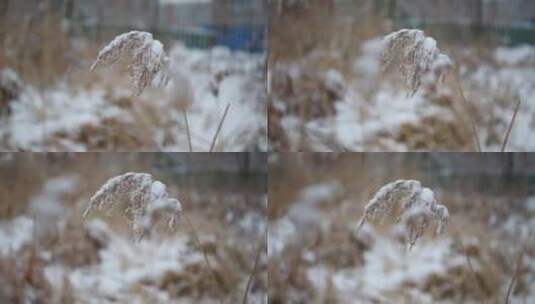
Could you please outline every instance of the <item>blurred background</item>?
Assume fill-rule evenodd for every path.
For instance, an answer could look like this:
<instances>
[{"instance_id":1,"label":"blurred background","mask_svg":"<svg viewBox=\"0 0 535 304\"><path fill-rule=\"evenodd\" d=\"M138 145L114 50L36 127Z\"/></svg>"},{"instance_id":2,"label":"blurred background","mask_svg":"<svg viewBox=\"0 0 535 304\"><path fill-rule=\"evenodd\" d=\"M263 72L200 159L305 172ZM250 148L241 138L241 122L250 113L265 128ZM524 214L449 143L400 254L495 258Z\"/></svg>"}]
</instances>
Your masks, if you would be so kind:
<instances>
[{"instance_id":1,"label":"blurred background","mask_svg":"<svg viewBox=\"0 0 535 304\"><path fill-rule=\"evenodd\" d=\"M302 154L275 154L269 157L268 215L269 221L268 253L269 291L269 303L503 303L512 278L516 277L509 303L531 303L535 296L535 272L533 260L535 256L535 155L519 153L510 154L490 153L366 153ZM449 209L450 221L445 233L438 236L428 233L409 251L390 222L366 224L357 234L356 229L367 203L381 187L398 179L417 180L425 187L432 189L438 202Z\"/></svg>"},{"instance_id":2,"label":"blurred background","mask_svg":"<svg viewBox=\"0 0 535 304\"><path fill-rule=\"evenodd\" d=\"M498 151L519 99L521 103L508 144L509 151L531 151L535 150L533 95L535 63L535 10L533 1L472 0L468 1L368 0L305 0L301 1L269 1L269 68L270 76L269 127L270 149L288 151L430 151L475 151L470 123L475 122L482 149L486 151ZM445 82L421 88L415 96L411 96L399 76L391 71L382 71L380 60L382 51L381 40L384 35L404 28L424 30L427 35L436 39L440 50L451 58L455 67ZM464 105L453 75L457 75L469 105Z\"/></svg>"},{"instance_id":3,"label":"blurred background","mask_svg":"<svg viewBox=\"0 0 535 304\"><path fill-rule=\"evenodd\" d=\"M188 151L185 120L181 113L185 104L188 112L193 148L197 151L207 151L227 103L231 103L232 107L215 150L233 152L265 150L266 140L265 88L266 14L264 1L224 0L219 1L203 0L172 1L133 0L123 1L35 0L21 1L1 0L0 7L0 150L63 151L141 151ZM155 88L138 97L134 96L124 67L106 67L90 73L89 68L100 50L116 36L134 30L152 32L155 39L160 40L171 59L170 70L181 77L164 88ZM181 95L184 100L175 100Z\"/></svg>"},{"instance_id":4,"label":"blurred background","mask_svg":"<svg viewBox=\"0 0 535 304\"><path fill-rule=\"evenodd\" d=\"M267 290L266 255L266 163L265 154L227 153L216 154L100 153L69 154L61 153L38 154L24 153L3 153L0 157L0 301L6 303L220 303L241 302L246 285L253 270L256 253L260 256L256 274L250 284L249 303L265 303ZM114 210L109 217L103 212L95 212L88 218L82 219L81 215L91 197L108 179L127 172L146 172L166 185L170 196L181 201L183 209L203 246L215 272L217 283L205 267L203 256L184 221L180 222L177 232L171 232L157 225L153 233L139 242L133 240L125 217L121 215L121 210Z\"/></svg>"},{"instance_id":5,"label":"blurred background","mask_svg":"<svg viewBox=\"0 0 535 304\"><path fill-rule=\"evenodd\" d=\"M240 50L260 52L265 49L264 41L265 27L265 3L260 1L226 0L219 1L203 0L168 0L148 1L144 0L110 1L51 0L8 1L3 0L3 5L6 22L11 22L25 15L29 18L37 18L46 9L52 10L56 14L63 19L65 26L69 28L69 34L89 36L95 39L102 37L106 39L113 38L117 32L128 32L134 28L140 30L150 31L163 40L182 40L188 46L202 48L208 48L217 45L226 46L234 50Z\"/></svg>"}]
</instances>

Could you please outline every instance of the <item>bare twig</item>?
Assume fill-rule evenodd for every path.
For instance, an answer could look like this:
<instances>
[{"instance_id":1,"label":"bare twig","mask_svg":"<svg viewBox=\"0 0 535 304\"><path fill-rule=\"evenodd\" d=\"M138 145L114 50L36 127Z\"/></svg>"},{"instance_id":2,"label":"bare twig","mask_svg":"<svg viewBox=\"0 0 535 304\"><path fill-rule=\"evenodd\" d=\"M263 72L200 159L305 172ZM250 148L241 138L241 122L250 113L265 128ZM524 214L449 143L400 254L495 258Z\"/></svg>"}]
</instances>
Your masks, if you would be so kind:
<instances>
[{"instance_id":1,"label":"bare twig","mask_svg":"<svg viewBox=\"0 0 535 304\"><path fill-rule=\"evenodd\" d=\"M230 107L230 102L226 107L222 118L219 124L216 132L213 138L210 148L209 152L213 152L213 150L215 146L216 141L221 130L224 122L226 118L228 111Z\"/></svg>"},{"instance_id":2,"label":"bare twig","mask_svg":"<svg viewBox=\"0 0 535 304\"><path fill-rule=\"evenodd\" d=\"M467 99L466 98L459 79L458 75L458 71L455 71L454 75L454 79L462 100L463 101L463 105L469 114L472 131L474 138L475 143L477 148L477 152L481 152L481 146L480 141L477 130L476 124L470 110L470 105Z\"/></svg>"},{"instance_id":3,"label":"bare twig","mask_svg":"<svg viewBox=\"0 0 535 304\"><path fill-rule=\"evenodd\" d=\"M505 299L505 304L509 304L510 302L510 297L514 287L520 276L520 268L522 267L522 263L524 252L526 251L527 239L517 258L515 271L508 286L508 287Z\"/></svg>"},{"instance_id":4,"label":"bare twig","mask_svg":"<svg viewBox=\"0 0 535 304\"><path fill-rule=\"evenodd\" d=\"M189 127L188 117L187 114L187 110L184 109L182 112L185 120L186 130L188 142L189 152L193 152L191 139L191 135Z\"/></svg>"},{"instance_id":5,"label":"bare twig","mask_svg":"<svg viewBox=\"0 0 535 304\"><path fill-rule=\"evenodd\" d=\"M521 99L519 98L516 106L514 110L514 113L511 120L506 133L500 152L505 152L509 138L511 132L516 119L517 114L519 110L521 103Z\"/></svg>"},{"instance_id":6,"label":"bare twig","mask_svg":"<svg viewBox=\"0 0 535 304\"><path fill-rule=\"evenodd\" d=\"M247 304L248 294L254 278L258 270L260 259L261 254L264 248L264 243L266 243L262 240L261 240L258 246L255 258L253 269L248 279L244 293L243 300L242 304Z\"/></svg>"}]
</instances>

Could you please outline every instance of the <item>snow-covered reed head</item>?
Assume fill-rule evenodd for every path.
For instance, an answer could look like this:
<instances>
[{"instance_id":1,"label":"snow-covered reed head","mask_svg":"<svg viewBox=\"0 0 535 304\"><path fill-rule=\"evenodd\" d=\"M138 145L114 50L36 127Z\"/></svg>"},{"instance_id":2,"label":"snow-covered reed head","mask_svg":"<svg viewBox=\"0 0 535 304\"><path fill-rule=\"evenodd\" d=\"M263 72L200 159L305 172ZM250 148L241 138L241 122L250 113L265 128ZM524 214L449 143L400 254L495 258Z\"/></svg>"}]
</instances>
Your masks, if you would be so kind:
<instances>
[{"instance_id":1,"label":"snow-covered reed head","mask_svg":"<svg viewBox=\"0 0 535 304\"><path fill-rule=\"evenodd\" d=\"M421 186L420 182L413 180L398 180L382 187L374 196L365 207L364 213L359 224L359 230L365 222L369 220L382 220L389 216L394 216L402 229L406 234L410 247L431 227L436 227L435 234L439 234L443 232L448 222L449 216L448 209L444 206L437 203L435 196L432 190Z\"/></svg>"},{"instance_id":2,"label":"snow-covered reed head","mask_svg":"<svg viewBox=\"0 0 535 304\"><path fill-rule=\"evenodd\" d=\"M416 93L424 79L432 84L444 80L452 65L450 58L438 49L436 40L430 37L426 37L424 31L413 29L404 29L391 33L384 38L385 48L382 54L381 63L384 70L395 64L399 64L399 69L412 95Z\"/></svg>"},{"instance_id":3,"label":"snow-covered reed head","mask_svg":"<svg viewBox=\"0 0 535 304\"><path fill-rule=\"evenodd\" d=\"M109 65L117 62L122 59L126 59L127 61L130 77L136 90L136 94L140 95L144 89L154 82L158 85L163 85L167 83L167 71L170 60L165 53L162 43L154 39L151 33L136 31L132 31L118 36L99 52L98 57L92 65L91 70L97 69L97 67Z\"/></svg>"},{"instance_id":4,"label":"snow-covered reed head","mask_svg":"<svg viewBox=\"0 0 535 304\"><path fill-rule=\"evenodd\" d=\"M116 206L121 206L124 215L128 218L130 227L134 235L138 240L150 232L151 229L158 219L165 218L170 229L176 229L182 211L181 204L177 199L169 198L165 185L158 181L154 181L150 174L142 173L134 173L130 172L110 179L91 197L89 204L84 212L83 216L86 217L92 209L104 210L109 215Z\"/></svg>"}]
</instances>

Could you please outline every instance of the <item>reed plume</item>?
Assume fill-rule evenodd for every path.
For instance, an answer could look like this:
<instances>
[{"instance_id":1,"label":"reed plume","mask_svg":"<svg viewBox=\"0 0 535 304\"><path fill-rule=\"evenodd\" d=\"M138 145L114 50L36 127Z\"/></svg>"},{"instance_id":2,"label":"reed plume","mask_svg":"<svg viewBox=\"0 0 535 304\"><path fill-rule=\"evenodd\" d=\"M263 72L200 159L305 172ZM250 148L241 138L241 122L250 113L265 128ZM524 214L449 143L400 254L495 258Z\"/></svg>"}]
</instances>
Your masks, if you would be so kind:
<instances>
[{"instance_id":1,"label":"reed plume","mask_svg":"<svg viewBox=\"0 0 535 304\"><path fill-rule=\"evenodd\" d=\"M384 71L395 64L399 66L399 71L403 76L412 96L416 93L424 80L430 83L440 82L444 80L452 66L452 60L438 49L436 40L430 37L427 37L423 31L414 29L403 29L385 36L384 41L385 44L381 59L381 64Z\"/></svg>"},{"instance_id":2,"label":"reed plume","mask_svg":"<svg viewBox=\"0 0 535 304\"><path fill-rule=\"evenodd\" d=\"M434 193L431 189L422 187L420 182L413 180L398 180L382 187L374 196L365 207L364 213L359 223L357 232L363 226L366 221L382 220L388 216L394 216L397 222L406 234L407 240L411 248L416 242L425 232L435 226L435 234L441 234L447 225L449 218L449 213L446 207L437 203Z\"/></svg>"},{"instance_id":3,"label":"reed plume","mask_svg":"<svg viewBox=\"0 0 535 304\"><path fill-rule=\"evenodd\" d=\"M169 198L165 185L158 181L154 181L150 174L130 172L113 178L109 180L92 196L86 209L83 214L84 218L94 209L104 211L109 215L119 204L122 208L122 211L129 221L129 225L137 241L149 233L151 229L158 219L166 218L170 230L175 230L180 219L182 210L181 204L177 199Z\"/></svg>"},{"instance_id":4,"label":"reed plume","mask_svg":"<svg viewBox=\"0 0 535 304\"><path fill-rule=\"evenodd\" d=\"M146 88L154 82L157 86L164 85L168 82L168 78L167 73L170 60L167 56L161 42L154 39L151 33L136 31L132 31L118 36L99 52L97 58L91 67L91 70L116 63L123 59L126 60L130 78L136 90L136 95L140 95Z\"/></svg>"}]
</instances>

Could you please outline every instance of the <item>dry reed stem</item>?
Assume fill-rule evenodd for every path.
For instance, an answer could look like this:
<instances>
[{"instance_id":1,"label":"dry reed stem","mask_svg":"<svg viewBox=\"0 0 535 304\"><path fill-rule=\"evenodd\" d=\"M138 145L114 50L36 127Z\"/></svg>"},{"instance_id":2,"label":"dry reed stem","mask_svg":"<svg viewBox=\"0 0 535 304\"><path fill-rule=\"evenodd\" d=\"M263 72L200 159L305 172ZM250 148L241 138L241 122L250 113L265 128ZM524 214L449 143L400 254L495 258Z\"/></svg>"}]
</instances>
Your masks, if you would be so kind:
<instances>
[{"instance_id":1,"label":"dry reed stem","mask_svg":"<svg viewBox=\"0 0 535 304\"><path fill-rule=\"evenodd\" d=\"M300 119L299 131L300 133L298 148L298 153L299 151L303 151L305 150L306 142L306 136L307 138L306 131L306 118L308 110L308 103L306 103L300 102L298 114Z\"/></svg>"},{"instance_id":2,"label":"dry reed stem","mask_svg":"<svg viewBox=\"0 0 535 304\"><path fill-rule=\"evenodd\" d=\"M462 241L461 235L460 232L457 232L457 236L458 238L468 265L469 267L470 272L472 275L474 280L478 283L478 287L479 287L481 291L485 291L487 289L484 281L481 277L477 275L474 268L469 255L467 254L466 247Z\"/></svg>"},{"instance_id":3,"label":"dry reed stem","mask_svg":"<svg viewBox=\"0 0 535 304\"><path fill-rule=\"evenodd\" d=\"M215 282L218 287L223 294L226 289L221 283L216 273L209 260L208 256L204 247L200 241L196 232L191 222L184 212L183 212L182 216L187 226L194 243L198 250L202 253L206 266ZM225 302L219 297L219 302L222 304Z\"/></svg>"},{"instance_id":4,"label":"dry reed stem","mask_svg":"<svg viewBox=\"0 0 535 304\"><path fill-rule=\"evenodd\" d=\"M185 121L187 137L188 142L189 152L193 152L192 144L191 140L191 136L188 119L187 112L187 110L185 109L182 110Z\"/></svg>"},{"instance_id":5,"label":"dry reed stem","mask_svg":"<svg viewBox=\"0 0 535 304\"><path fill-rule=\"evenodd\" d=\"M518 112L521 104L521 100L522 99L518 98L518 101L514 111L514 113L511 120L506 133L500 152L505 152L509 138L511 132Z\"/></svg>"},{"instance_id":6,"label":"dry reed stem","mask_svg":"<svg viewBox=\"0 0 535 304\"><path fill-rule=\"evenodd\" d=\"M527 244L527 240L526 240L517 258L516 264L515 271L508 286L504 304L509 304L510 302L510 297L514 287L520 276L520 269L522 266L523 256L526 250Z\"/></svg>"},{"instance_id":7,"label":"dry reed stem","mask_svg":"<svg viewBox=\"0 0 535 304\"><path fill-rule=\"evenodd\" d=\"M228 113L230 106L230 102L226 107L223 115L221 120L219 124L216 132L214 136L210 147L209 152L213 152L213 150L215 146L216 141L222 128L224 122Z\"/></svg>"},{"instance_id":8,"label":"dry reed stem","mask_svg":"<svg viewBox=\"0 0 535 304\"><path fill-rule=\"evenodd\" d=\"M258 268L260 259L261 253L263 250L264 246L264 242L261 240L258 246L257 252L256 252L254 264L253 269L251 273L247 282L246 287L245 289L242 304L247 304L248 294L254 278L257 272L258 272Z\"/></svg>"},{"instance_id":9,"label":"dry reed stem","mask_svg":"<svg viewBox=\"0 0 535 304\"><path fill-rule=\"evenodd\" d=\"M470 105L467 99L466 98L459 79L458 74L458 68L455 72L453 77L455 81L456 85L461 97L462 102L463 100L463 105L468 113L469 115L471 126L472 131L474 138L475 143L477 148L477 152L481 152L482 151L480 141L477 130L476 124L470 112Z\"/></svg>"}]
</instances>

